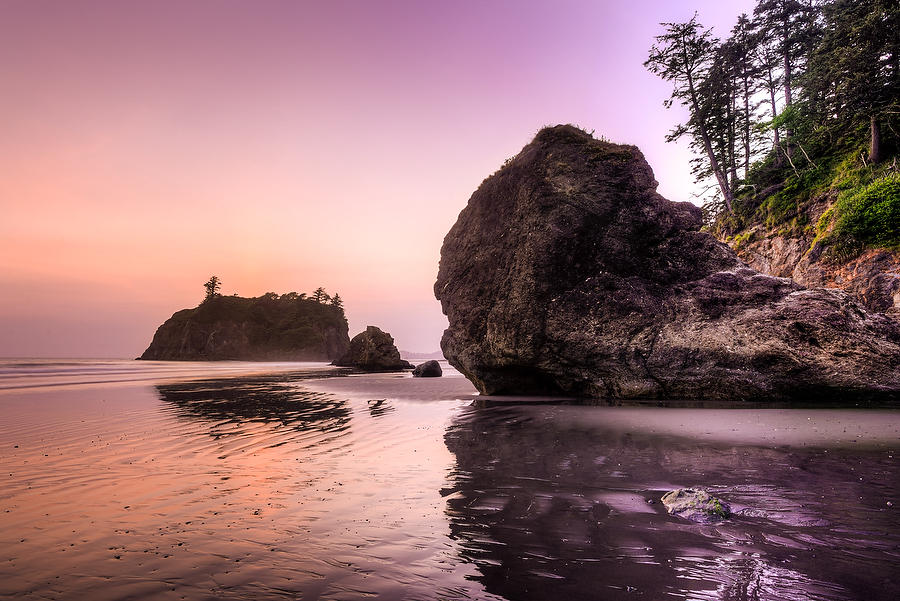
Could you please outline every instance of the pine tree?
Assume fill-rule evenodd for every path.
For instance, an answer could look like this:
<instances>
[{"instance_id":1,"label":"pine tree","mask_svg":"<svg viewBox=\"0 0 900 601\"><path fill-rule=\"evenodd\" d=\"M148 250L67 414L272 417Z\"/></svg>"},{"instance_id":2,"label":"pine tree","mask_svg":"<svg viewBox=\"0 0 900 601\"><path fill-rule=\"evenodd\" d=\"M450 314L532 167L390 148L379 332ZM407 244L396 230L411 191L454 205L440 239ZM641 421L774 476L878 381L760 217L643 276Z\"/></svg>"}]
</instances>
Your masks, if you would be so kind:
<instances>
[{"instance_id":1,"label":"pine tree","mask_svg":"<svg viewBox=\"0 0 900 601\"><path fill-rule=\"evenodd\" d=\"M330 300L330 296L328 295L323 287L320 287L315 290L313 294L312 299L320 303L326 303Z\"/></svg>"},{"instance_id":2,"label":"pine tree","mask_svg":"<svg viewBox=\"0 0 900 601\"><path fill-rule=\"evenodd\" d=\"M343 303L341 298L339 294L335 293L331 299L331 305L343 311Z\"/></svg>"},{"instance_id":3,"label":"pine tree","mask_svg":"<svg viewBox=\"0 0 900 601\"><path fill-rule=\"evenodd\" d=\"M761 0L754 10L757 26L761 35L772 40L774 53L777 57L781 71L780 80L784 97L784 108L790 107L794 101L796 80L804 68L811 49L815 46L818 33L816 5L810 0L805 3L798 0ZM787 127L784 132L785 144L785 153L789 156L792 151L790 140L792 132ZM774 106L774 95L772 99Z\"/></svg>"},{"instance_id":4,"label":"pine tree","mask_svg":"<svg viewBox=\"0 0 900 601\"><path fill-rule=\"evenodd\" d=\"M900 102L900 7L895 0L837 0L825 6L825 34L810 59L810 76L807 84L810 101L818 101L823 119L833 114L841 114L869 126L869 161L877 163L881 160L881 123L887 114L898 109Z\"/></svg>"},{"instance_id":5,"label":"pine tree","mask_svg":"<svg viewBox=\"0 0 900 601\"><path fill-rule=\"evenodd\" d=\"M724 44L716 46L713 59L705 76L697 85L697 94L702 112L705 116L705 125L716 160L728 177L728 187L733 191L737 179L735 99L736 95L734 72L730 45ZM710 163L701 153L693 163L693 172L698 181L715 175Z\"/></svg>"},{"instance_id":6,"label":"pine tree","mask_svg":"<svg viewBox=\"0 0 900 601\"><path fill-rule=\"evenodd\" d=\"M213 275L204 285L206 291L206 295L204 301L206 301L214 297L219 295L219 291L221 287L221 282L217 276Z\"/></svg>"},{"instance_id":7,"label":"pine tree","mask_svg":"<svg viewBox=\"0 0 900 601\"><path fill-rule=\"evenodd\" d=\"M694 17L686 23L663 23L664 33L656 37L644 66L672 84L673 91L664 104L669 108L677 102L688 109L689 119L666 135L669 142L687 135L693 152L692 171L698 181L714 177L725 210L732 214L734 196L742 182L761 185L761 190L774 189L783 177L782 162L789 163L795 178L806 167L831 169L836 146L866 127L869 147L867 162L881 162L885 150L893 151L896 122L900 111L900 2L896 0L758 0L753 19L741 14L728 39L721 43ZM766 130L773 135L771 151L764 150L771 163L761 164L758 177L751 168L763 152L760 143ZM882 130L893 135L882 148Z\"/></svg>"},{"instance_id":8,"label":"pine tree","mask_svg":"<svg viewBox=\"0 0 900 601\"><path fill-rule=\"evenodd\" d=\"M666 30L664 34L657 36L644 66L665 80L673 83L674 88L670 97L664 104L669 108L676 100L687 108L690 116L687 122L679 125L668 134L667 141L674 141L686 134L690 136L692 149L701 150L706 163L695 163L695 175L700 179L707 174L715 177L727 210L731 213L733 202L733 193L729 184L725 165L720 161L721 149L717 152L710 131L710 109L713 104L710 100L714 92L722 91L720 87L704 85L713 67L718 40L713 37L710 31L699 24L697 14L687 23L662 23ZM705 88L707 98L702 98L701 93Z\"/></svg>"},{"instance_id":9,"label":"pine tree","mask_svg":"<svg viewBox=\"0 0 900 601\"><path fill-rule=\"evenodd\" d=\"M754 49L761 42L752 20L745 14L741 13L727 43L731 48L730 56L734 66L734 71L737 78L739 103L736 112L742 148L741 166L743 171L743 180L747 179L755 151L754 126L759 102L755 99L761 88L759 79L761 72L754 58Z\"/></svg>"},{"instance_id":10,"label":"pine tree","mask_svg":"<svg viewBox=\"0 0 900 601\"><path fill-rule=\"evenodd\" d=\"M754 19L753 24L756 43L752 47L752 56L760 87L764 90L769 107L770 121L774 121L778 116L777 95L781 87L781 78L778 68L778 54L776 41L766 37L758 21ZM781 163L780 147L781 148L780 128L772 126L771 130L773 134L772 150L776 152L775 159L776 165Z\"/></svg>"}]
</instances>

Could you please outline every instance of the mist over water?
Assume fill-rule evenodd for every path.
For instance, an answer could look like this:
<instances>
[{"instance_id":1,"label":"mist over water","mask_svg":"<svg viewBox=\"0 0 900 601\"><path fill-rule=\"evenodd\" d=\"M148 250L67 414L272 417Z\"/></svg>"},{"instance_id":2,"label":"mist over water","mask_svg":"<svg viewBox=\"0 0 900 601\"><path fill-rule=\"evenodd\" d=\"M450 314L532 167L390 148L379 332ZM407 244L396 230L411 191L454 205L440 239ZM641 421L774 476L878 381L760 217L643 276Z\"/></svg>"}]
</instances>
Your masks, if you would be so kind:
<instances>
[{"instance_id":1,"label":"mist over water","mask_svg":"<svg viewBox=\"0 0 900 601\"><path fill-rule=\"evenodd\" d=\"M134 362L56 364L32 361L28 366L3 364L0 380L0 597L18 599L715 599L733 601L759 599L895 599L900 597L900 478L897 467L900 415L896 410L824 409L715 409L483 403L467 381L445 365L445 378L414 379L405 374L356 374L303 365L236 366L223 377L224 364L174 365L134 366ZM668 489L701 485L730 503L737 515L719 525L698 525L667 515L658 500ZM126 381L100 384L116 372Z\"/></svg>"}]
</instances>

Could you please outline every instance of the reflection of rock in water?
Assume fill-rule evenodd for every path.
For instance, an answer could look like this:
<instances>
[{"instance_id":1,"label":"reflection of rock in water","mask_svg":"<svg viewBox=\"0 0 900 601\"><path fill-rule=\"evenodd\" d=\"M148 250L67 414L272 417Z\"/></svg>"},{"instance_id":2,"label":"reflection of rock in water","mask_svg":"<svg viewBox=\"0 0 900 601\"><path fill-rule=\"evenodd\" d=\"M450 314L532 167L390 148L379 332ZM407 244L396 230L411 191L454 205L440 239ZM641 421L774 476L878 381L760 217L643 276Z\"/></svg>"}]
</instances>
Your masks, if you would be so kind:
<instances>
[{"instance_id":1,"label":"reflection of rock in water","mask_svg":"<svg viewBox=\"0 0 900 601\"><path fill-rule=\"evenodd\" d=\"M248 377L188 382L160 385L156 387L161 399L173 405L179 415L204 419L218 424L222 422L254 422L277 423L297 430L338 431L346 429L350 420L350 410L345 402L328 394L306 391L296 384L297 377L285 374L274 374Z\"/></svg>"},{"instance_id":2,"label":"reflection of rock in water","mask_svg":"<svg viewBox=\"0 0 900 601\"><path fill-rule=\"evenodd\" d=\"M380 417L388 413L395 411L395 409L387 399L374 399L367 402L369 412L372 417Z\"/></svg>"},{"instance_id":3,"label":"reflection of rock in water","mask_svg":"<svg viewBox=\"0 0 900 601\"><path fill-rule=\"evenodd\" d=\"M444 440L457 461L445 494L452 538L458 541L461 556L477 565L487 591L513 599L660 599L669 597L724 600L799 599L897 598L900 582L885 584L884 565L900 547L900 519L857 498L874 498L883 506L883 495L898 493L896 476L885 491L884 474L895 473L887 453L857 453L852 460L835 452L813 451L796 452L758 447L729 447L669 437L578 427L577 411L592 411L589 407L530 407L471 409L452 424ZM647 503L672 486L703 484L738 507L765 508L767 518L736 517L730 523L713 526L693 524L666 515L661 503Z\"/></svg>"}]
</instances>

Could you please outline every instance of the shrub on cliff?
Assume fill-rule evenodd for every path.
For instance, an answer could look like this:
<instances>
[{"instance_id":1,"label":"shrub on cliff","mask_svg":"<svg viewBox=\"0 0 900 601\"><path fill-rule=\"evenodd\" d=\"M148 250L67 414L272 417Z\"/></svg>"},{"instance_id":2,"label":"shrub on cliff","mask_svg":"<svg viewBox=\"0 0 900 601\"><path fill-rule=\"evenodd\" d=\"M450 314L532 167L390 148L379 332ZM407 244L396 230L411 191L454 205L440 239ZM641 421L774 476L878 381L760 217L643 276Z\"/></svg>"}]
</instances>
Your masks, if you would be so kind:
<instances>
[{"instance_id":1,"label":"shrub on cliff","mask_svg":"<svg viewBox=\"0 0 900 601\"><path fill-rule=\"evenodd\" d=\"M863 242L883 246L894 246L900 242L900 177L895 176L874 182L855 193L839 199L836 205L837 224L835 229L854 237Z\"/></svg>"},{"instance_id":2,"label":"shrub on cliff","mask_svg":"<svg viewBox=\"0 0 900 601\"><path fill-rule=\"evenodd\" d=\"M856 254L865 247L877 247L894 248L900 246L900 176L895 175L873 182L867 186L842 193L831 210L824 214L819 224L819 230L824 231L833 222L833 228L823 239L831 248L831 254L836 258L846 258Z\"/></svg>"}]
</instances>

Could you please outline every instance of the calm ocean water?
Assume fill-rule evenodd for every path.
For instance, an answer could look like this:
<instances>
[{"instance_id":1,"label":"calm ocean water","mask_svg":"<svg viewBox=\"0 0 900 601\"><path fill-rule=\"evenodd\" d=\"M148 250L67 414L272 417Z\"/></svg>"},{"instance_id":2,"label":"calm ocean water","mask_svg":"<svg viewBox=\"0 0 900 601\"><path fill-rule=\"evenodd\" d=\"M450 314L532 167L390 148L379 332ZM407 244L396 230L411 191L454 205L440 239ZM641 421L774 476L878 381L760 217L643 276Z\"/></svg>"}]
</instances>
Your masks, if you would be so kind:
<instances>
[{"instance_id":1,"label":"calm ocean water","mask_svg":"<svg viewBox=\"0 0 900 601\"><path fill-rule=\"evenodd\" d=\"M440 379L413 379L407 374L351 374L319 364L191 363L60 360L4 360L0 370L0 599L483 599L894 600L900 598L900 448L900 411L893 409L836 409L619 407L553 403L495 403L478 398L470 384L451 368ZM718 525L699 525L666 515L657 499L670 488L702 485L732 504L736 516Z\"/></svg>"}]
</instances>

